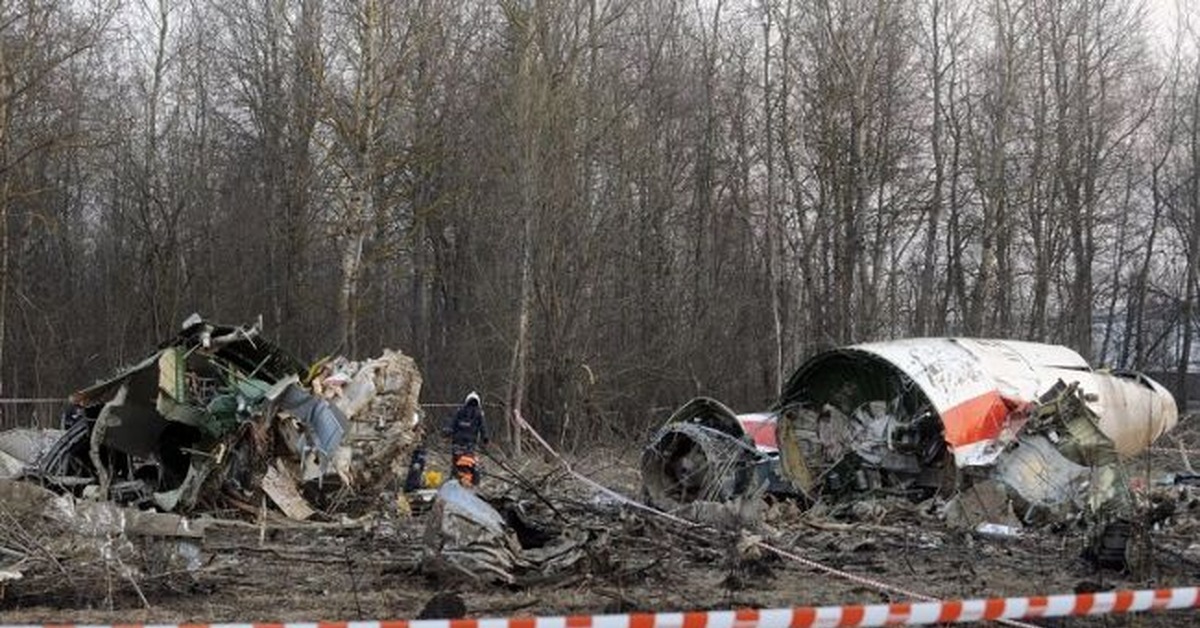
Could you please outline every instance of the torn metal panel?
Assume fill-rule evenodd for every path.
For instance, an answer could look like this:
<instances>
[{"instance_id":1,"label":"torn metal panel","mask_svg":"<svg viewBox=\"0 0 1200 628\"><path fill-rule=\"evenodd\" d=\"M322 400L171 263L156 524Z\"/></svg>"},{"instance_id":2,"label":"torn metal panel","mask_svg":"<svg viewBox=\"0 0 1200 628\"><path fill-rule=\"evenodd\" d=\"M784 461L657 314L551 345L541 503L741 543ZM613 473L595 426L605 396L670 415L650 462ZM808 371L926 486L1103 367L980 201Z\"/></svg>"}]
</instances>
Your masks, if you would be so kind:
<instances>
[{"instance_id":1,"label":"torn metal panel","mask_svg":"<svg viewBox=\"0 0 1200 628\"><path fill-rule=\"evenodd\" d=\"M262 487L267 496L275 503L286 516L295 520L307 520L316 513L309 504L301 495L297 487L296 480L287 469L283 467L281 461L277 459L274 464L268 467L262 481Z\"/></svg>"},{"instance_id":2,"label":"torn metal panel","mask_svg":"<svg viewBox=\"0 0 1200 628\"><path fill-rule=\"evenodd\" d=\"M998 461L991 475L1011 489L1010 493L1018 503L1014 505L1019 518L1025 523L1042 523L1085 507L1089 490L1090 470L1069 460L1058 451L1048 438L1039 435L1020 438L1009 452Z\"/></svg>"},{"instance_id":3,"label":"torn metal panel","mask_svg":"<svg viewBox=\"0 0 1200 628\"><path fill-rule=\"evenodd\" d=\"M54 444L63 434L63 430L51 429L17 428L0 433L0 478L14 478L20 476L26 468L36 465L43 455L50 451Z\"/></svg>"},{"instance_id":4,"label":"torn metal panel","mask_svg":"<svg viewBox=\"0 0 1200 628\"><path fill-rule=\"evenodd\" d=\"M163 434L170 424L157 410L157 370L151 367L130 374L111 400L105 404L99 415L95 429L103 431L103 445L125 454L146 458L150 457L158 451Z\"/></svg>"},{"instance_id":5,"label":"torn metal panel","mask_svg":"<svg viewBox=\"0 0 1200 628\"><path fill-rule=\"evenodd\" d=\"M1098 416L1097 426L1101 432L1113 442L1119 455L1124 458L1132 457L1144 451L1160 437L1175 427L1178 421L1178 409L1172 395L1159 383L1142 374L1129 372L1095 373L1090 383L1081 382L1081 387L1088 396L1088 404Z\"/></svg>"},{"instance_id":6,"label":"torn metal panel","mask_svg":"<svg viewBox=\"0 0 1200 628\"><path fill-rule=\"evenodd\" d=\"M1044 434L1065 457L1078 464L1089 467L1115 464L1121 459L1114 442L1099 429L1100 421L1078 383L1068 384L1060 380L1041 396L1038 402L1037 407L1023 434Z\"/></svg>"},{"instance_id":7,"label":"torn metal panel","mask_svg":"<svg viewBox=\"0 0 1200 628\"><path fill-rule=\"evenodd\" d=\"M0 478L11 478L18 477L22 472L26 466L24 462L0 450Z\"/></svg>"},{"instance_id":8,"label":"torn metal panel","mask_svg":"<svg viewBox=\"0 0 1200 628\"><path fill-rule=\"evenodd\" d=\"M0 451L27 464L36 463L39 458L52 447L55 442L63 435L63 430L55 429L23 428L18 428L0 432Z\"/></svg>"},{"instance_id":9,"label":"torn metal panel","mask_svg":"<svg viewBox=\"0 0 1200 628\"><path fill-rule=\"evenodd\" d=\"M174 342L169 343L198 353L213 355L247 376L271 382L278 381L293 375L302 376L306 373L305 365L268 339L261 335L262 327L261 319L251 326L229 326L212 323L193 315L186 323Z\"/></svg>"},{"instance_id":10,"label":"torn metal panel","mask_svg":"<svg viewBox=\"0 0 1200 628\"><path fill-rule=\"evenodd\" d=\"M592 540L586 531L575 529L564 530L556 541L541 547L522 549L522 559L537 566L542 573L561 572L571 568L587 557L587 546Z\"/></svg>"},{"instance_id":11,"label":"torn metal panel","mask_svg":"<svg viewBox=\"0 0 1200 628\"><path fill-rule=\"evenodd\" d=\"M454 479L438 489L425 532L422 571L446 580L462 580L475 583L492 582L519 584L522 577L541 578L569 570L606 544L607 534L597 534L576 522L565 528L536 522L528 518L522 504L509 502L498 504L503 513L472 490L463 487Z\"/></svg>"},{"instance_id":12,"label":"torn metal panel","mask_svg":"<svg viewBox=\"0 0 1200 628\"><path fill-rule=\"evenodd\" d=\"M40 518L62 524L69 530L82 535L100 537L127 535L203 539L206 524L174 514L125 508L111 502L99 502L56 493L28 482L0 480L0 498L10 514L20 520L36 520Z\"/></svg>"},{"instance_id":13,"label":"torn metal panel","mask_svg":"<svg viewBox=\"0 0 1200 628\"><path fill-rule=\"evenodd\" d=\"M736 415L738 420L744 432L753 442L755 446L760 452L768 454L777 453L778 449L776 433L778 415L767 412L759 412Z\"/></svg>"},{"instance_id":14,"label":"torn metal panel","mask_svg":"<svg viewBox=\"0 0 1200 628\"><path fill-rule=\"evenodd\" d=\"M286 385L277 393L272 392L268 397L277 402L283 412L294 417L308 428L304 431L305 443L299 445L302 458L309 448L318 453L323 473L326 465L340 446L348 428L347 420L341 411L326 400L316 396L298 385L298 381L288 380Z\"/></svg>"},{"instance_id":15,"label":"torn metal panel","mask_svg":"<svg viewBox=\"0 0 1200 628\"><path fill-rule=\"evenodd\" d=\"M98 406L110 401L119 389L132 374L144 371L157 363L160 356L160 352L155 352L138 363L123 370L113 377L71 394L70 400L73 405L83 408Z\"/></svg>"},{"instance_id":16,"label":"torn metal panel","mask_svg":"<svg viewBox=\"0 0 1200 628\"><path fill-rule=\"evenodd\" d=\"M425 536L426 550L425 569L443 577L456 575L460 578L476 582L515 582L514 571L523 564L520 558L521 549L515 533L509 528L503 516L469 489L464 488L455 481L449 481L439 489Z\"/></svg>"}]
</instances>

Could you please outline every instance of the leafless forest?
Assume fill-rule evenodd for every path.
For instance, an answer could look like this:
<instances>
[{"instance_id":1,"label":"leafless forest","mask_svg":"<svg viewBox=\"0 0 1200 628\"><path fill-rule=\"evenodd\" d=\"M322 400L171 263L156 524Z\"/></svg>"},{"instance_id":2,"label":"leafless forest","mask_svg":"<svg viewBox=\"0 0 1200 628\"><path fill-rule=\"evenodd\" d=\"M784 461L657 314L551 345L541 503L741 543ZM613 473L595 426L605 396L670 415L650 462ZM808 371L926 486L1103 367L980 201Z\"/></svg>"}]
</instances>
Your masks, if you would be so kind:
<instances>
[{"instance_id":1,"label":"leafless forest","mask_svg":"<svg viewBox=\"0 0 1200 628\"><path fill-rule=\"evenodd\" d=\"M210 0L2 0L0 15L0 397L58 397L144 354L192 312L235 323L262 316L266 332L307 360L336 352L369 356L390 345L415 356L425 375L425 399L450 401L477 387L489 403L521 407L546 433L570 441L643 427L652 413L702 390L749 410L766 405L801 358L829 345L908 335L1002 336L1067 344L1097 364L1182 372L1192 363L1200 269L1200 13L1186 1L1169 32L1153 26L1138 0Z\"/></svg>"}]
</instances>

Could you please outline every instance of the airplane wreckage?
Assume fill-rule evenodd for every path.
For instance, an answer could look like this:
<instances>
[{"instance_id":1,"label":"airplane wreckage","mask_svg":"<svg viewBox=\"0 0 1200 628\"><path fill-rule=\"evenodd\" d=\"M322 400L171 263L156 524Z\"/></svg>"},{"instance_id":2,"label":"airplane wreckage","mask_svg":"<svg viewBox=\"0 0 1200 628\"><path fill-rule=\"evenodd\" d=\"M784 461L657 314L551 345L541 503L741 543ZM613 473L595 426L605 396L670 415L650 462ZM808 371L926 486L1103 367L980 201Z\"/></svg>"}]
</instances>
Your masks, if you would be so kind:
<instances>
[{"instance_id":1,"label":"airplane wreckage","mask_svg":"<svg viewBox=\"0 0 1200 628\"><path fill-rule=\"evenodd\" d=\"M668 508L735 502L769 492L807 504L855 500L866 495L906 496L917 502L938 495L945 517L966 524L1036 525L1094 515L1116 521L1132 505L1121 463L1145 450L1179 421L1175 401L1161 385L1140 374L1093 370L1077 353L1060 346L1003 340L931 338L861 344L820 353L803 364L788 380L778 401L767 411L740 415L712 398L697 398L682 406L653 436L640 461L644 494L649 502ZM63 497L182 515L222 512L262 517L268 507L294 521L350 516L371 511L382 496L398 488L423 434L418 399L422 379L412 359L395 350L361 363L338 357L307 367L262 336L260 326L219 326L193 315L177 334L140 362L74 395L60 430L12 430L0 434L0 488L17 479L41 485Z\"/></svg>"},{"instance_id":2,"label":"airplane wreckage","mask_svg":"<svg viewBox=\"0 0 1200 628\"><path fill-rule=\"evenodd\" d=\"M508 521L524 521L515 509L498 510L455 481L412 489L404 484L424 432L418 400L422 379L412 358L389 349L376 359L358 362L338 357L307 367L261 335L261 324L237 327L213 324L193 315L178 334L141 361L73 395L61 429L19 429L0 432L0 516L103 541L111 536L182 539L173 558L186 561L188 572L199 568L201 549L192 542L205 537L207 527L246 518L283 523L309 521L345 525L366 524L382 512L402 513L432 501L420 569L438 576L513 583L517 573L552 573L581 561L590 532L572 529L552 534L540 529L524 547ZM17 553L15 565L0 564L0 577L23 579L27 556ZM122 545L131 560L145 560L151 545ZM74 547L56 548L74 557Z\"/></svg>"},{"instance_id":3,"label":"airplane wreckage","mask_svg":"<svg viewBox=\"0 0 1200 628\"><path fill-rule=\"evenodd\" d=\"M422 379L412 358L388 349L377 359L358 362L339 357L307 367L261 335L261 324L237 327L212 324L193 314L178 333L143 360L104 381L72 394L61 430L14 430L0 434L0 479L33 481L59 493L92 498L132 507L179 513L226 510L260 514L269 502L289 519L307 520L319 512L349 514L405 476L409 456L421 436L418 397Z\"/></svg>"},{"instance_id":4,"label":"airplane wreckage","mask_svg":"<svg viewBox=\"0 0 1200 628\"><path fill-rule=\"evenodd\" d=\"M1142 452L1178 423L1178 411L1172 395L1158 383L1139 373L1095 371L1078 354L1065 347L1016 341L931 337L864 344L818 353L789 378L776 405L767 412L739 415L715 400L700 397L684 405L659 429L642 455L644 496L662 507L678 507L699 501L720 502L763 492L792 495L808 503L853 498L869 494L903 495L918 501L938 494L949 498L945 515L973 527L980 524L1037 525L1090 514L1117 518L1128 505L1128 492L1119 463Z\"/></svg>"}]
</instances>

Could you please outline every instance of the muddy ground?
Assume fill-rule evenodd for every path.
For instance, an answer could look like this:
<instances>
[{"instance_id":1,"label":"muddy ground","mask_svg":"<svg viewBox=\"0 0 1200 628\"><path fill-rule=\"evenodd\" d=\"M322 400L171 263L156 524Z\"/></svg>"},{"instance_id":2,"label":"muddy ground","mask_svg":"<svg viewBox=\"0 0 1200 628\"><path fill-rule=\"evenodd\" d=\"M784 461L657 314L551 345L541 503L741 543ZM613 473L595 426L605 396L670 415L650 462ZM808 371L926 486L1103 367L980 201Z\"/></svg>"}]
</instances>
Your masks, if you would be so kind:
<instances>
[{"instance_id":1,"label":"muddy ground","mask_svg":"<svg viewBox=\"0 0 1200 628\"><path fill-rule=\"evenodd\" d=\"M567 572L553 575L523 574L517 586L440 582L424 575L419 566L428 514L396 515L393 496L375 496L378 515L370 525L347 523L305 524L238 522L209 527L188 567L189 548L167 540L140 542L135 559L104 563L100 549L86 563L65 561L0 590L0 624L88 623L257 622L416 618L435 594L458 593L469 617L623 612L887 602L902 599L789 561L742 550L747 532L688 529L619 506L579 485L553 464L535 457L519 464L484 461L488 475L480 491L491 499L515 498L526 502L531 515L551 531L562 526L584 526L593 535L587 558ZM1190 585L1200 581L1200 489L1153 488L1177 513L1149 534L1150 558L1138 573L1099 569L1083 557L1089 535L1071 526L1029 532L1018 539L993 539L950 529L924 507L893 500L865 502L861 507L805 513L788 504L773 505L757 533L772 544L825 564L938 598L980 597ZM629 495L637 495L636 452L605 452L575 456L577 470ZM1184 626L1200 623L1200 614L1172 613L1069 621L1066 625ZM1130 464L1142 488L1169 473L1187 471L1181 454L1157 452ZM1200 438L1184 438L1182 447L1200 450Z\"/></svg>"}]
</instances>

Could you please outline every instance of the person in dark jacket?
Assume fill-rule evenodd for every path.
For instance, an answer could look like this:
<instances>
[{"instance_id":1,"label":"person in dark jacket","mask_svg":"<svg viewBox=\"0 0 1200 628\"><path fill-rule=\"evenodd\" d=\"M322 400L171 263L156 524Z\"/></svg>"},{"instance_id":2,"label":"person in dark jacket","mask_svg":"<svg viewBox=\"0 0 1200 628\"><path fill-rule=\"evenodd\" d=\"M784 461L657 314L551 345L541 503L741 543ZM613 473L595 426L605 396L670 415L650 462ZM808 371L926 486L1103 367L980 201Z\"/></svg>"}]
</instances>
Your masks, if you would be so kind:
<instances>
[{"instance_id":1,"label":"person in dark jacket","mask_svg":"<svg viewBox=\"0 0 1200 628\"><path fill-rule=\"evenodd\" d=\"M470 392L446 429L446 434L451 440L452 464L455 476L463 486L471 487L479 484L477 449L480 445L486 446L489 442L483 410L479 395L474 392Z\"/></svg>"},{"instance_id":2,"label":"person in dark jacket","mask_svg":"<svg viewBox=\"0 0 1200 628\"><path fill-rule=\"evenodd\" d=\"M423 488L423 483L427 457L426 451L424 447L419 447L414 450L410 459L409 469L405 479L404 490L407 492L412 492Z\"/></svg>"}]
</instances>

